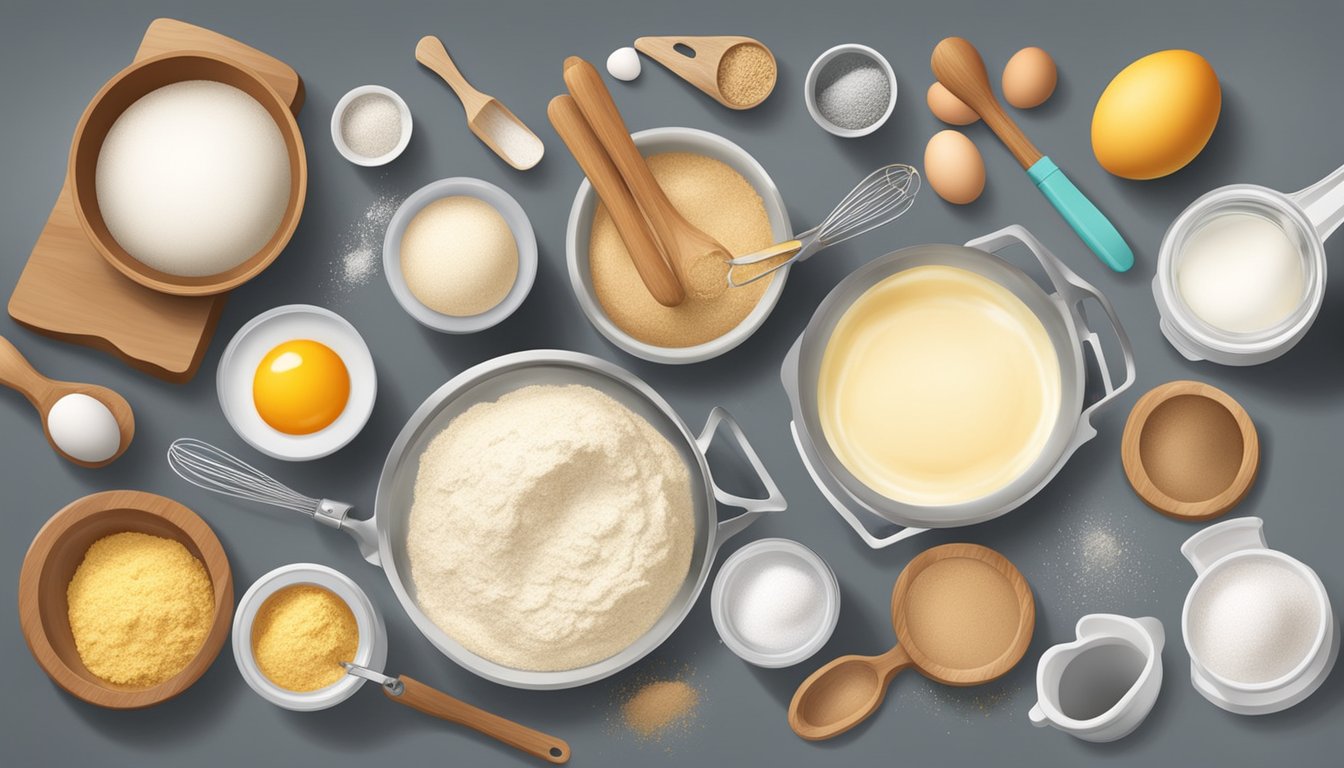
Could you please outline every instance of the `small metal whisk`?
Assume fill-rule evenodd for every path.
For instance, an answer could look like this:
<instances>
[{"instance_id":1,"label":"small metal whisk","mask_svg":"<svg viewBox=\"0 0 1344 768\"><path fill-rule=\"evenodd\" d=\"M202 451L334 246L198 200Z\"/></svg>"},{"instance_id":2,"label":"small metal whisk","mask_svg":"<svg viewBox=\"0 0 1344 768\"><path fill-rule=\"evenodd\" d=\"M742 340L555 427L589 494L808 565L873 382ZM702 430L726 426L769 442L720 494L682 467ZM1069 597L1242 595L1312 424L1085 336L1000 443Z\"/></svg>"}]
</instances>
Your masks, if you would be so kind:
<instances>
[{"instance_id":1,"label":"small metal whisk","mask_svg":"<svg viewBox=\"0 0 1344 768\"><path fill-rule=\"evenodd\" d=\"M867 176L847 194L821 224L798 235L792 240L729 261L728 283L732 287L740 287L764 278L786 265L803 261L822 249L862 234L895 220L910 208L920 188L920 175L914 167L902 164L891 164L878 169ZM765 268L743 269L772 259L781 260Z\"/></svg>"}]
</instances>

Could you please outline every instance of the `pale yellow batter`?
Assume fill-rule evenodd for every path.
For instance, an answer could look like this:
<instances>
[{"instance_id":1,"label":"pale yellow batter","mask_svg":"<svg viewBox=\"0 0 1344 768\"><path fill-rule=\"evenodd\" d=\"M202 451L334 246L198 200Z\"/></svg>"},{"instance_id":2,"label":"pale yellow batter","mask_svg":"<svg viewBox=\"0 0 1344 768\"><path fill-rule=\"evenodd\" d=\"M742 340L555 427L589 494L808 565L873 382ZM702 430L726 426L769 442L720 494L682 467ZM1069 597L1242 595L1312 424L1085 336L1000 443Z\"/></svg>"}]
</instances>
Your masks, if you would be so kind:
<instances>
[{"instance_id":1,"label":"pale yellow batter","mask_svg":"<svg viewBox=\"0 0 1344 768\"><path fill-rule=\"evenodd\" d=\"M1054 426L1061 403L1061 377L1058 360L1046 330L1029 308L1006 288L971 271L945 266L924 266L902 271L873 286L846 311L834 330L824 354L818 384L819 415L827 441L847 469L871 489L895 501L922 506L950 505L980 498L1000 489L1022 474L1040 454Z\"/></svg>"}]
</instances>

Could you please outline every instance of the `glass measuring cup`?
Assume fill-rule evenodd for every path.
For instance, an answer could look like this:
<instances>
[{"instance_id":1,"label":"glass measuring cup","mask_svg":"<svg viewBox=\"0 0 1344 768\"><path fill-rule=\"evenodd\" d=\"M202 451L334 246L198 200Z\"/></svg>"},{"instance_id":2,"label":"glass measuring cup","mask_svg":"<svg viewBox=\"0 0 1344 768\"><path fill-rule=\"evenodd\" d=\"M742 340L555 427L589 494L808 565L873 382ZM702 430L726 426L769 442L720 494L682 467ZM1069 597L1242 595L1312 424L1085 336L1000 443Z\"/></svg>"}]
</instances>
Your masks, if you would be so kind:
<instances>
[{"instance_id":1,"label":"glass measuring cup","mask_svg":"<svg viewBox=\"0 0 1344 768\"><path fill-rule=\"evenodd\" d=\"M1344 221L1344 165L1316 183L1295 193L1287 194L1258 185L1237 184L1220 187L1200 197L1184 210L1170 226L1161 245L1153 292L1161 318L1160 327L1165 337L1184 356L1192 361L1207 360L1225 365L1244 366L1265 363L1284 354L1301 340L1318 316L1324 297L1326 273L1324 242ZM1279 227L1296 249L1302 265L1303 290L1293 311L1273 326L1248 333L1231 332L1204 321L1187 305L1179 289L1178 273L1186 247L1203 228L1218 217L1230 214L1246 214L1262 218Z\"/></svg>"}]
</instances>

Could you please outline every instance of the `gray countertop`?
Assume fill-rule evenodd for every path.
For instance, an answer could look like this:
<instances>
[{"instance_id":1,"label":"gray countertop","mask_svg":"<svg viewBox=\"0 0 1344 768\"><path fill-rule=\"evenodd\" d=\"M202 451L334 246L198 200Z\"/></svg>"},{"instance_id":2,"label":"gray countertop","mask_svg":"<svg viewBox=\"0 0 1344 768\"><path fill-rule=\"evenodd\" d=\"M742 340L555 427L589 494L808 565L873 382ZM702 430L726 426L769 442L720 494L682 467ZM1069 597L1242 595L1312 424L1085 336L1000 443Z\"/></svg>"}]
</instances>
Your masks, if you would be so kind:
<instances>
[{"instance_id":1,"label":"gray countertop","mask_svg":"<svg viewBox=\"0 0 1344 768\"><path fill-rule=\"evenodd\" d=\"M352 576L384 611L390 634L389 667L570 740L576 765L881 763L1033 765L1193 765L1336 764L1344 743L1339 723L1344 673L1337 672L1310 700L1282 714L1250 719L1221 712L1193 691L1179 629L1180 606L1193 577L1177 548L1198 527L1162 518L1137 500L1122 475L1118 448L1126 411L1140 393L1167 380L1196 377L1223 388L1243 403L1259 427L1264 456L1257 484L1235 513L1264 516L1269 543L1310 564L1344 607L1344 509L1344 281L1334 280L1314 330L1288 357L1248 370L1187 363L1160 336L1149 285L1162 232L1186 203L1217 185L1248 181L1287 191L1304 187L1344 162L1342 4L1135 0L1126 3L866 2L597 2L331 2L304 4L239 0L225 4L9 2L0 25L0 83L5 125L0 151L0 287L13 286L61 184L72 128L94 91L129 61L149 20L165 14L210 27L282 58L304 77L308 98L299 118L310 158L310 196L290 248L264 275L233 293L199 376L181 387L149 378L98 352L43 338L0 317L0 330L50 376L108 384L136 408L138 434L125 457L95 472L66 464L47 449L30 407L14 393L0 395L0 479L8 534L0 539L0 654L9 660L2 724L6 765L528 764L507 748L388 703L370 688L333 710L302 715L273 708L244 686L227 647L204 677L179 699L143 712L104 711L64 695L32 663L19 631L14 594L27 543L50 514L91 491L128 487L169 495L200 512L229 552L239 595L259 575L285 562L323 562ZM475 678L438 654L401 611L383 574L365 563L347 538L292 516L236 505L188 486L170 474L162 455L172 438L192 434L237 451L299 489L371 508L382 457L415 405L456 372L501 353L545 346L581 350L617 362L649 381L696 427L717 404L739 419L791 502L728 546L769 535L800 539L830 562L842 583L843 603L837 634L815 659L784 671L749 668L718 642L703 598L673 637L645 662L610 680L563 693L512 690ZM993 74L1020 46L1042 45L1060 64L1060 88L1044 108L1016 113L1024 129L1116 223L1137 252L1136 268L1116 276L1091 256L982 125L967 128L988 164L988 187L980 202L960 209L926 191L900 222L825 253L795 271L773 316L742 348L706 364L668 368L636 360L606 344L579 312L565 271L563 234L579 171L546 121L545 104L562 89L560 62L573 53L597 62L641 34L748 34L771 46L781 66L777 90L759 109L737 113L723 108L646 59L640 79L612 89L632 129L681 124L720 133L750 151L776 180L796 225L815 223L869 169L891 161L921 165L924 143L940 126L924 107L930 49L943 35L960 34L979 46ZM919 536L883 551L870 551L824 502L793 451L778 364L822 297L842 276L874 256L914 243L965 241L1014 222L1026 226L1113 300L1135 345L1139 384L1099 420L1100 433L1034 501L989 524ZM994 546L1018 565L1036 590L1039 620L1029 654L1009 676L981 688L950 690L908 673L897 679L880 713L848 735L825 744L807 744L789 732L784 713L795 686L826 658L889 648L888 594L898 572L914 553L947 540ZM485 178L512 193L529 213L540 244L540 271L531 297L511 319L484 333L458 338L426 331L401 311L381 277L350 287L336 276L340 257L358 240L365 211L381 196L399 198L434 179L457 175ZM357 325L375 354L381 387L371 422L351 445L324 461L287 465L250 452L223 420L214 393L215 364L230 335L260 311L294 301L326 305ZM1097 611L1157 616L1167 625L1166 682L1150 719L1122 743L1092 746L1028 723L1037 657L1049 645L1070 639L1078 616ZM1223 81L1223 113L1213 140L1193 165L1162 181L1128 182L1102 172L1089 151L1089 121L1097 94L1123 65L1154 50L1184 47L1206 55ZM901 83L891 122L870 137L846 142L824 133L807 117L801 92L806 67L823 49L847 41L869 44L887 55ZM527 174L508 169L469 134L454 96L412 58L415 41L426 32L440 35L474 84L504 101L547 142L546 159ZM404 156L386 169L362 169L343 161L328 139L330 109L347 89L365 83L385 84L405 96L416 118L415 136ZM614 703L634 680L687 670L704 694L693 728L660 742L642 743L623 730ZM1327 246L1332 261L1344 259L1344 236Z\"/></svg>"}]
</instances>

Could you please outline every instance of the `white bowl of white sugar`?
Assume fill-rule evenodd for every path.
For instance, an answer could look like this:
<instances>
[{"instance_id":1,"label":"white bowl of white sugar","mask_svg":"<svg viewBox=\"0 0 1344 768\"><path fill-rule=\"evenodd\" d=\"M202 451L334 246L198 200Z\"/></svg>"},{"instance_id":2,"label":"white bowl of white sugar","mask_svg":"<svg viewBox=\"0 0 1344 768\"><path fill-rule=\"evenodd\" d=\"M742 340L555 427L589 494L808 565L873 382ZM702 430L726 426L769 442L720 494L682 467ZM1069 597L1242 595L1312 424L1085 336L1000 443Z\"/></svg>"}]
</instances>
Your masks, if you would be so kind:
<instances>
[{"instance_id":1,"label":"white bowl of white sugar","mask_svg":"<svg viewBox=\"0 0 1344 768\"><path fill-rule=\"evenodd\" d=\"M781 538L767 538L748 543L725 561L716 578L711 595L711 611L714 624L724 644L743 660L760 667L779 668L795 665L814 655L831 637L838 621L840 598L838 582L832 570L814 551L795 541Z\"/></svg>"},{"instance_id":2,"label":"white bowl of white sugar","mask_svg":"<svg viewBox=\"0 0 1344 768\"><path fill-rule=\"evenodd\" d=\"M826 131L842 138L857 138L873 133L885 123L893 112L897 97L897 81L894 71L885 57L873 48L858 44L842 44L828 49L817 58L808 71L804 84L805 105L813 120Z\"/></svg>"},{"instance_id":3,"label":"white bowl of white sugar","mask_svg":"<svg viewBox=\"0 0 1344 768\"><path fill-rule=\"evenodd\" d=\"M384 165L399 157L408 145L412 134L413 122L409 107L399 94L385 87L377 85L363 85L348 91L338 102L333 111L331 122L332 141L339 153L350 162L360 166L373 167Z\"/></svg>"}]
</instances>

